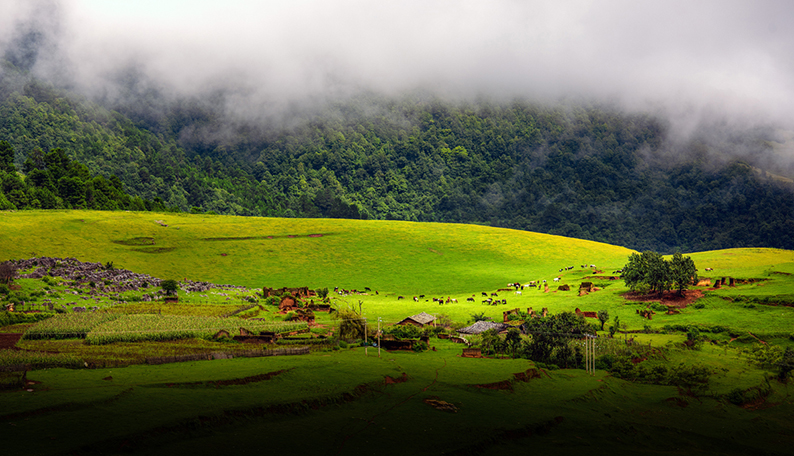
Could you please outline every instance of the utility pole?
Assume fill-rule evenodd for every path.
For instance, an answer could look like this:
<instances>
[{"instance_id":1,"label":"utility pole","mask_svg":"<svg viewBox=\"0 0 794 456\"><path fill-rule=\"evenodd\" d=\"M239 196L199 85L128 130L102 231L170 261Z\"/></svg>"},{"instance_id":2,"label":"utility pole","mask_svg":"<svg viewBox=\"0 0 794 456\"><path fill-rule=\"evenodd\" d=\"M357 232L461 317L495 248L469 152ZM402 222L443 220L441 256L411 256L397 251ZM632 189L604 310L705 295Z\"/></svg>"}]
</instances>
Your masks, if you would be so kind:
<instances>
[{"instance_id":1,"label":"utility pole","mask_svg":"<svg viewBox=\"0 0 794 456\"><path fill-rule=\"evenodd\" d=\"M378 340L378 358L382 357L381 356L381 319L382 318L378 317L378 330L377 334Z\"/></svg>"}]
</instances>

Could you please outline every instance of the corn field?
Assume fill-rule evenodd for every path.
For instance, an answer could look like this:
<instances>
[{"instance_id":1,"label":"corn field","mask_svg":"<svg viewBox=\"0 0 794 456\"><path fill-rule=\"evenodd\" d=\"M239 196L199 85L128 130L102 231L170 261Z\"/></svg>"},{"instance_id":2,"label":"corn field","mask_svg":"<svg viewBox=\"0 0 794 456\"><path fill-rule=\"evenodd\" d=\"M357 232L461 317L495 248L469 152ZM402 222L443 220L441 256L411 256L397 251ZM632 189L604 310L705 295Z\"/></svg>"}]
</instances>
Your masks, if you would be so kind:
<instances>
[{"instance_id":1,"label":"corn field","mask_svg":"<svg viewBox=\"0 0 794 456\"><path fill-rule=\"evenodd\" d=\"M241 328L255 334L265 331L281 333L308 329L308 324L301 322L275 322L244 320L233 318L163 315L142 315L125 315L120 318L102 323L89 332L86 338L87 343L94 345L108 344L118 342L164 341L191 338L211 338L220 330L228 331L230 335L238 334Z\"/></svg>"},{"instance_id":2,"label":"corn field","mask_svg":"<svg viewBox=\"0 0 794 456\"><path fill-rule=\"evenodd\" d=\"M55 315L51 318L38 322L24 333L23 339L28 340L51 339L85 338L90 331L103 323L115 320L122 315L105 312L82 312L84 313L62 314Z\"/></svg>"}]
</instances>

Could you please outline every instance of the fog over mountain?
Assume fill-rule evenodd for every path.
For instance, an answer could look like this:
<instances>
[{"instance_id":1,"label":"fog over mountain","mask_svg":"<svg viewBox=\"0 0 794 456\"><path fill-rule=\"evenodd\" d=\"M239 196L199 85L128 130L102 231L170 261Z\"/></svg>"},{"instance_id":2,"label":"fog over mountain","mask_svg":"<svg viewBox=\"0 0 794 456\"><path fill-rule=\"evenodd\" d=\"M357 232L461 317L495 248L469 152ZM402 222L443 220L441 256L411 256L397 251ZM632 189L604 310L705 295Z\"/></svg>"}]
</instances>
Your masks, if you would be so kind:
<instances>
[{"instance_id":1,"label":"fog over mountain","mask_svg":"<svg viewBox=\"0 0 794 456\"><path fill-rule=\"evenodd\" d=\"M596 100L631 109L666 113L674 130L686 136L704 125L773 125L790 129L794 103L794 31L794 3L783 1L566 1L422 1L376 2L360 0L254 2L241 0L215 1L151 0L131 2L90 0L0 0L0 47L5 58L36 75L77 90L93 98L113 103L132 103L148 92L161 102L176 97L214 97L212 103L239 118L266 119L280 116L290 107L311 105L364 92L393 95L415 90L455 99L510 99L515 97L554 102L562 98Z\"/></svg>"}]
</instances>

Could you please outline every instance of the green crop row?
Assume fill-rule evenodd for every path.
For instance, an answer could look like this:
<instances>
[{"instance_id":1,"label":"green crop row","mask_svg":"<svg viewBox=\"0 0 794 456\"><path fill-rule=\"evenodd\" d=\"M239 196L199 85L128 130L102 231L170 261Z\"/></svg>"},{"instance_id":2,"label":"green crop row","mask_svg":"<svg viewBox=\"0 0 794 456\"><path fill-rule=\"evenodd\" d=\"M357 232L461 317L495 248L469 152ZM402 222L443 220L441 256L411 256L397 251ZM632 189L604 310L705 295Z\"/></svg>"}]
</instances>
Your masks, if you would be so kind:
<instances>
[{"instance_id":1,"label":"green crop row","mask_svg":"<svg viewBox=\"0 0 794 456\"><path fill-rule=\"evenodd\" d=\"M89 344L98 345L122 342L163 341L192 338L200 338L209 339L223 329L231 335L238 334L243 327L247 332L256 334L265 331L281 333L307 329L307 323L272 322L243 320L235 318L165 315L125 315L120 318L101 324L89 333L86 339Z\"/></svg>"},{"instance_id":2,"label":"green crop row","mask_svg":"<svg viewBox=\"0 0 794 456\"><path fill-rule=\"evenodd\" d=\"M83 313L64 314L60 314L48 319L39 322L30 328L23 334L23 340L53 339L85 338L90 331L99 325L117 319L121 315L105 312L81 312Z\"/></svg>"},{"instance_id":3,"label":"green crop row","mask_svg":"<svg viewBox=\"0 0 794 456\"><path fill-rule=\"evenodd\" d=\"M66 354L59 354L40 352L17 350L0 350L0 366L17 366L26 365L32 368L45 367L81 367L84 365L82 360L74 356Z\"/></svg>"}]
</instances>

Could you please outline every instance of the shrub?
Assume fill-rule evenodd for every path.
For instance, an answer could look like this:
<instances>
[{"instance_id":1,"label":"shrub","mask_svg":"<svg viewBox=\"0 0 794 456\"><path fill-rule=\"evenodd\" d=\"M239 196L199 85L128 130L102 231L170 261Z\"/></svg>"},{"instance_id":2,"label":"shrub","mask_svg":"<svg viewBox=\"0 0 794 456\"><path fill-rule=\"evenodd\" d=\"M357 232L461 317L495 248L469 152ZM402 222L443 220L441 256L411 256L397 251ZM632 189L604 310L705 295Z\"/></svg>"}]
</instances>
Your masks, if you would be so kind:
<instances>
[{"instance_id":1,"label":"shrub","mask_svg":"<svg viewBox=\"0 0 794 456\"><path fill-rule=\"evenodd\" d=\"M737 387L724 396L728 401L736 405L741 405L754 402L762 398L767 396L771 393L771 389L768 384L765 386L755 387L744 390Z\"/></svg>"},{"instance_id":2,"label":"shrub","mask_svg":"<svg viewBox=\"0 0 794 456\"><path fill-rule=\"evenodd\" d=\"M611 370L616 359L615 355L611 354L606 354L599 357L595 359L595 368L601 370L607 370L607 371Z\"/></svg>"},{"instance_id":3,"label":"shrub","mask_svg":"<svg viewBox=\"0 0 794 456\"><path fill-rule=\"evenodd\" d=\"M789 375L794 369L794 350L791 349L791 347L787 347L781 357L780 361L777 363L778 377L781 380L786 380Z\"/></svg>"},{"instance_id":4,"label":"shrub","mask_svg":"<svg viewBox=\"0 0 794 456\"><path fill-rule=\"evenodd\" d=\"M393 336L399 339L412 339L419 338L422 334L423 331L419 328L415 326L411 325L394 325L392 326L388 326L383 328L382 332Z\"/></svg>"},{"instance_id":5,"label":"shrub","mask_svg":"<svg viewBox=\"0 0 794 456\"><path fill-rule=\"evenodd\" d=\"M650 308L655 311L658 312L665 312L669 309L668 308L667 306L660 303L655 302L650 304Z\"/></svg>"}]
</instances>

